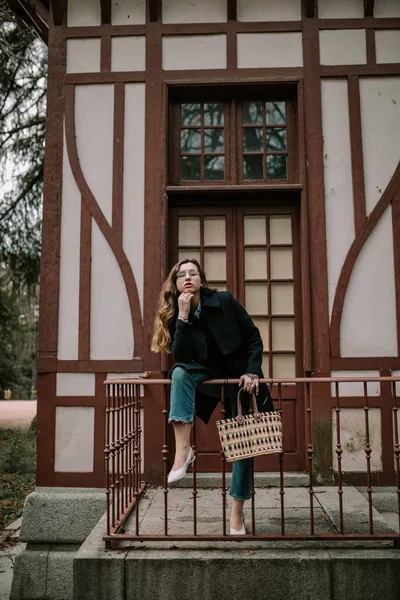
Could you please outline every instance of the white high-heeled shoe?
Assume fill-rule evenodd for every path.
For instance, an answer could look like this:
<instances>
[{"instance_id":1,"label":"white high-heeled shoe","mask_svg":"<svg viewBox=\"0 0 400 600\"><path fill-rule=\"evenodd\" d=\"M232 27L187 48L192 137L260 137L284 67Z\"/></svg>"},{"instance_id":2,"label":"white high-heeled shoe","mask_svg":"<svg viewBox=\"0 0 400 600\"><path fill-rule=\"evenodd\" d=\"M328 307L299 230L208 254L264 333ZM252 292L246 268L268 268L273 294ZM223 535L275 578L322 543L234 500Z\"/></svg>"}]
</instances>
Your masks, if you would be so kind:
<instances>
[{"instance_id":1,"label":"white high-heeled shoe","mask_svg":"<svg viewBox=\"0 0 400 600\"><path fill-rule=\"evenodd\" d=\"M187 468L195 461L195 456L192 447L190 447L188 455L186 460L182 467L177 470L171 470L168 476L168 484L172 484L182 479L186 476Z\"/></svg>"},{"instance_id":2,"label":"white high-heeled shoe","mask_svg":"<svg viewBox=\"0 0 400 600\"><path fill-rule=\"evenodd\" d=\"M230 527L230 535L246 535L246 531L244 521L244 519L243 518L242 524L242 528L239 530L237 530L232 527Z\"/></svg>"}]
</instances>

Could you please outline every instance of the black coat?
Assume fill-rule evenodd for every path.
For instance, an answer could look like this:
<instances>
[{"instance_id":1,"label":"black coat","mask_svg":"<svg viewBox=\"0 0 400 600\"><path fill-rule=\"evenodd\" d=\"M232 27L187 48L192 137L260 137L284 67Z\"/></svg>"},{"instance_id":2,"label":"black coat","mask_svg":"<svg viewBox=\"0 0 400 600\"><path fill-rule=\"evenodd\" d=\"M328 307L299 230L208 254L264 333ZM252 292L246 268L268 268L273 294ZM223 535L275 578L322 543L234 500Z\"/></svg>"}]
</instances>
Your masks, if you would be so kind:
<instances>
[{"instance_id":1,"label":"black coat","mask_svg":"<svg viewBox=\"0 0 400 600\"><path fill-rule=\"evenodd\" d=\"M216 365L214 369L207 365L211 377L237 378L246 373L253 373L263 378L261 367L263 346L259 331L242 305L227 291L208 294L201 291L201 318L205 321L225 359L222 374L220 365ZM199 321L190 313L188 324L175 317L170 324L171 344L171 353L176 363L173 368L180 365L188 370L198 369L207 358L207 346L205 330ZM196 390L195 405L196 415L207 423L219 401L220 395L220 386L206 385L200 384ZM274 410L271 398L266 384L261 384L257 400L259 412ZM226 385L226 397L230 397L230 402L226 406L227 411L226 418L236 413L235 406L238 387L233 385Z\"/></svg>"}]
</instances>

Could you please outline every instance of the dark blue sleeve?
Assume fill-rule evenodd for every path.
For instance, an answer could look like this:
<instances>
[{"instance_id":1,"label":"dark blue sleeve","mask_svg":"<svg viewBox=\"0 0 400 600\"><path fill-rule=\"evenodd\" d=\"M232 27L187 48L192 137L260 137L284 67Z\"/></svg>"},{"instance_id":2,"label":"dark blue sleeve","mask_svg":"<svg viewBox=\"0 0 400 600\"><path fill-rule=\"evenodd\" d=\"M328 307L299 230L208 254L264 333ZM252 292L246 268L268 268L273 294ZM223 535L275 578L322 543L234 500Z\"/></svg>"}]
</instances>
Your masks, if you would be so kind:
<instances>
[{"instance_id":1,"label":"dark blue sleeve","mask_svg":"<svg viewBox=\"0 0 400 600\"><path fill-rule=\"evenodd\" d=\"M193 325L189 322L187 323L179 319L176 319L172 327L170 327L171 341L170 351L175 361L178 362L188 363L193 361L193 339L191 333Z\"/></svg>"}]
</instances>

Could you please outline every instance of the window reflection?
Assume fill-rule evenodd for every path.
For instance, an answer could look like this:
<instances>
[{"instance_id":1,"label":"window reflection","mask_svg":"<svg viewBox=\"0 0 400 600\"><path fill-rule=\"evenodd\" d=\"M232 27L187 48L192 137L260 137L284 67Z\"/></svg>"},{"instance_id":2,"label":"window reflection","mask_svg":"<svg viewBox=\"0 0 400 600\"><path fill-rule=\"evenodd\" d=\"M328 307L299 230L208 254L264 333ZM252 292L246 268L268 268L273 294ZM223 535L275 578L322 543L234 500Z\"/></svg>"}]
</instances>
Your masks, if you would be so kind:
<instances>
[{"instance_id":1,"label":"window reflection","mask_svg":"<svg viewBox=\"0 0 400 600\"><path fill-rule=\"evenodd\" d=\"M181 104L181 125L188 126L196 126L201 124L200 104Z\"/></svg>"},{"instance_id":2,"label":"window reflection","mask_svg":"<svg viewBox=\"0 0 400 600\"><path fill-rule=\"evenodd\" d=\"M224 152L224 129L204 129L204 146L205 152Z\"/></svg>"},{"instance_id":3,"label":"window reflection","mask_svg":"<svg viewBox=\"0 0 400 600\"><path fill-rule=\"evenodd\" d=\"M184 153L196 153L201 151L201 133L199 129L182 129L181 132L181 151Z\"/></svg>"},{"instance_id":4,"label":"window reflection","mask_svg":"<svg viewBox=\"0 0 400 600\"><path fill-rule=\"evenodd\" d=\"M266 121L267 125L278 125L286 123L286 113L285 102L266 102Z\"/></svg>"},{"instance_id":5,"label":"window reflection","mask_svg":"<svg viewBox=\"0 0 400 600\"><path fill-rule=\"evenodd\" d=\"M205 103L204 106L204 125L209 126L220 126L224 125L224 118L223 103Z\"/></svg>"},{"instance_id":6,"label":"window reflection","mask_svg":"<svg viewBox=\"0 0 400 600\"><path fill-rule=\"evenodd\" d=\"M263 128L243 128L243 151L248 152L248 151L259 152L263 151Z\"/></svg>"},{"instance_id":7,"label":"window reflection","mask_svg":"<svg viewBox=\"0 0 400 600\"><path fill-rule=\"evenodd\" d=\"M287 180L287 155L267 155L267 175L268 179L281 180Z\"/></svg>"},{"instance_id":8,"label":"window reflection","mask_svg":"<svg viewBox=\"0 0 400 600\"><path fill-rule=\"evenodd\" d=\"M245 180L260 180L264 179L263 168L263 156L257 155L246 155L243 159L243 171Z\"/></svg>"},{"instance_id":9,"label":"window reflection","mask_svg":"<svg viewBox=\"0 0 400 600\"><path fill-rule=\"evenodd\" d=\"M267 143L267 151L286 151L287 147L286 140L286 129L276 128L272 129L268 128L266 133Z\"/></svg>"},{"instance_id":10,"label":"window reflection","mask_svg":"<svg viewBox=\"0 0 400 600\"><path fill-rule=\"evenodd\" d=\"M263 124L263 118L262 103L260 102L243 102L243 124Z\"/></svg>"},{"instance_id":11,"label":"window reflection","mask_svg":"<svg viewBox=\"0 0 400 600\"><path fill-rule=\"evenodd\" d=\"M181 179L187 181L200 180L201 173L200 162L200 156L182 156L181 159Z\"/></svg>"},{"instance_id":12,"label":"window reflection","mask_svg":"<svg viewBox=\"0 0 400 600\"><path fill-rule=\"evenodd\" d=\"M212 157L206 156L204 164L204 179L207 180L220 180L218 181L224 180L224 157L220 156Z\"/></svg>"}]
</instances>

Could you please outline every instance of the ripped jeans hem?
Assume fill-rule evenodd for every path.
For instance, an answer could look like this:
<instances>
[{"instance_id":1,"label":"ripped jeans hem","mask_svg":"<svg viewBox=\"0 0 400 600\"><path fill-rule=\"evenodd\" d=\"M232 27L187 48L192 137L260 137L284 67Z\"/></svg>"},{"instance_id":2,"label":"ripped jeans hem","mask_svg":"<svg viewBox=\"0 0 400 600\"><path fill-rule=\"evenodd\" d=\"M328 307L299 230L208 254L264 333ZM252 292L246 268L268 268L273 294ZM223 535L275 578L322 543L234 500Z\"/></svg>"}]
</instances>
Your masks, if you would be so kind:
<instances>
[{"instance_id":1,"label":"ripped jeans hem","mask_svg":"<svg viewBox=\"0 0 400 600\"><path fill-rule=\"evenodd\" d=\"M181 418L173 417L174 416L170 417L169 416L168 423L174 422L177 423L188 424L193 425L194 420L186 420Z\"/></svg>"},{"instance_id":2,"label":"ripped jeans hem","mask_svg":"<svg viewBox=\"0 0 400 600\"><path fill-rule=\"evenodd\" d=\"M229 495L235 500L239 500L246 501L251 499L251 496L246 497L242 497L231 493L233 492L229 491Z\"/></svg>"}]
</instances>

